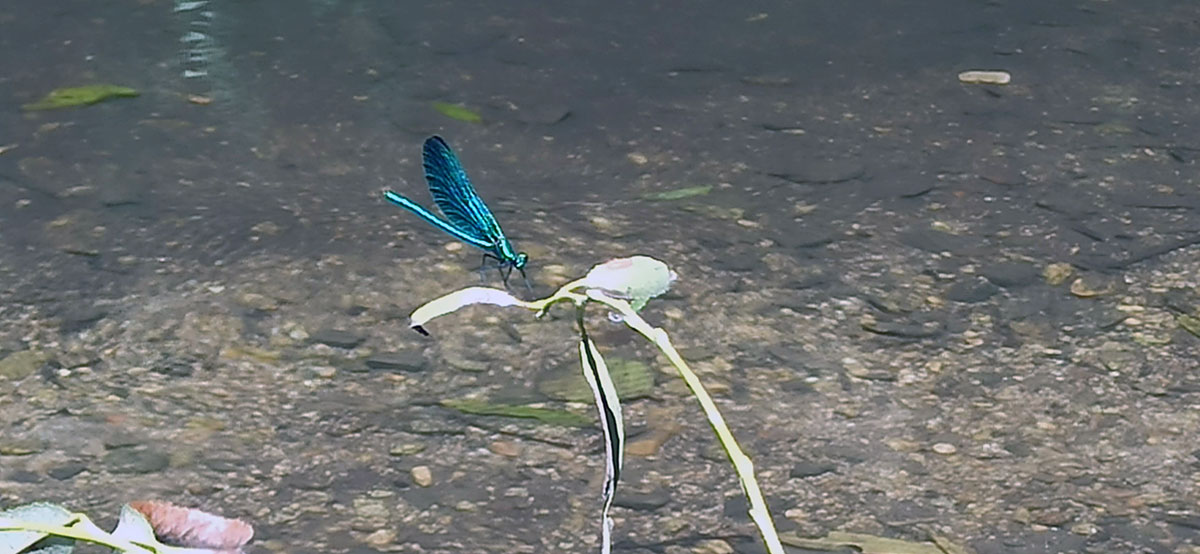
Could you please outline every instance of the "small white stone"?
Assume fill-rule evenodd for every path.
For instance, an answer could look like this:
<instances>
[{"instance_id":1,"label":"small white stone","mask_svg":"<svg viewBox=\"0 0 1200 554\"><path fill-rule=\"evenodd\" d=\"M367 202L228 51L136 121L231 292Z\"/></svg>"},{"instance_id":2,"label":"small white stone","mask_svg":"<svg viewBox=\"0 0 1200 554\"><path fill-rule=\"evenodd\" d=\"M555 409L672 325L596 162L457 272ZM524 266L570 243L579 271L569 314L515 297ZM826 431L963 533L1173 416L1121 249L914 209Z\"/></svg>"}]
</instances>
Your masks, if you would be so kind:
<instances>
[{"instance_id":1,"label":"small white stone","mask_svg":"<svg viewBox=\"0 0 1200 554\"><path fill-rule=\"evenodd\" d=\"M954 445L947 443L937 443L932 446L932 450L936 453L943 455L951 455L956 453L957 449Z\"/></svg>"},{"instance_id":2,"label":"small white stone","mask_svg":"<svg viewBox=\"0 0 1200 554\"><path fill-rule=\"evenodd\" d=\"M383 546L391 544L396 539L396 531L389 529L380 529L371 533L365 537L364 542L372 546Z\"/></svg>"},{"instance_id":3,"label":"small white stone","mask_svg":"<svg viewBox=\"0 0 1200 554\"><path fill-rule=\"evenodd\" d=\"M329 366L319 366L312 368L313 374L320 378L327 379L333 378L337 374L337 369L333 367Z\"/></svg>"},{"instance_id":4,"label":"small white stone","mask_svg":"<svg viewBox=\"0 0 1200 554\"><path fill-rule=\"evenodd\" d=\"M958 76L959 81L965 84L978 84L1005 85L1011 83L1011 76L1008 72L1002 71L976 70L960 72Z\"/></svg>"},{"instance_id":5,"label":"small white stone","mask_svg":"<svg viewBox=\"0 0 1200 554\"><path fill-rule=\"evenodd\" d=\"M431 470L428 466L420 465L412 468L411 473L414 483L421 487L430 487L433 483L433 478Z\"/></svg>"}]
</instances>

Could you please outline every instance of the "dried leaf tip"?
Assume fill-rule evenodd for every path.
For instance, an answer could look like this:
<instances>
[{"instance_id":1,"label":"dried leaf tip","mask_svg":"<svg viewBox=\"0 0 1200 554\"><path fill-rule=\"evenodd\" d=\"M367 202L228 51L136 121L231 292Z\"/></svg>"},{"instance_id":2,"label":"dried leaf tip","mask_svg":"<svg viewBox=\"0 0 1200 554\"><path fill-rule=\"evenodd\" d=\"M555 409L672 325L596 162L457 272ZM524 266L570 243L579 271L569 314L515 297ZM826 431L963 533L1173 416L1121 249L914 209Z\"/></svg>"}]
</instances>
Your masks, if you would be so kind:
<instances>
[{"instance_id":1,"label":"dried leaf tip","mask_svg":"<svg viewBox=\"0 0 1200 554\"><path fill-rule=\"evenodd\" d=\"M196 509L179 506L163 501L135 501L128 504L143 515L151 525L157 537L162 541L190 548L203 548L212 549L215 554L241 554L241 547L250 541L254 533L251 525L241 520L225 518Z\"/></svg>"}]
</instances>

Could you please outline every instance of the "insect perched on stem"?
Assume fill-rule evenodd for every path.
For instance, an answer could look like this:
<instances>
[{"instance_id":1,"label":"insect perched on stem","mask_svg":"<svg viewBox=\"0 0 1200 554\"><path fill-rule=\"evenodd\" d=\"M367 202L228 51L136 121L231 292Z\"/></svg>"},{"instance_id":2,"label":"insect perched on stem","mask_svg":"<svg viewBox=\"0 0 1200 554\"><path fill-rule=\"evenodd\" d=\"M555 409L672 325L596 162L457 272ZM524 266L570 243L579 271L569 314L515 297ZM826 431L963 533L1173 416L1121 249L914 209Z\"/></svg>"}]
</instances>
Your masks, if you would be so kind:
<instances>
[{"instance_id":1,"label":"insect perched on stem","mask_svg":"<svg viewBox=\"0 0 1200 554\"><path fill-rule=\"evenodd\" d=\"M443 215L443 219L406 197L388 189L383 194L388 201L410 211L443 231L468 244L484 251L484 266L488 258L495 259L506 288L508 279L514 269L521 273L527 287L531 289L524 270L529 258L524 252L517 252L505 235L492 213L474 189L455 153L440 136L431 136L424 142L423 153L424 172L433 201Z\"/></svg>"}]
</instances>

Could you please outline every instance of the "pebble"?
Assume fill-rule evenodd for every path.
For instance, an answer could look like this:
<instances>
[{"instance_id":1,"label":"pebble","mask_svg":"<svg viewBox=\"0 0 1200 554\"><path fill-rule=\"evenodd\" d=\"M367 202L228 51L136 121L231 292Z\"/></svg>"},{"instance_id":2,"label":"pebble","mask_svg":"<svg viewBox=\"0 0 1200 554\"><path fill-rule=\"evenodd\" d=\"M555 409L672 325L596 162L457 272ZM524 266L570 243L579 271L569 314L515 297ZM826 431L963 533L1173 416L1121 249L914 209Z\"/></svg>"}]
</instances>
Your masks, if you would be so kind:
<instances>
[{"instance_id":1,"label":"pebble","mask_svg":"<svg viewBox=\"0 0 1200 554\"><path fill-rule=\"evenodd\" d=\"M998 167L987 168L979 173L979 178L994 184L1005 186L1016 186L1023 185L1026 181L1024 174L1019 169L1005 166L996 166Z\"/></svg>"},{"instance_id":2,"label":"pebble","mask_svg":"<svg viewBox=\"0 0 1200 554\"><path fill-rule=\"evenodd\" d=\"M991 282L1000 287L1011 289L1030 285L1038 279L1039 273L1037 269L1033 264L1022 262L1001 262L982 267L980 273Z\"/></svg>"},{"instance_id":3,"label":"pebble","mask_svg":"<svg viewBox=\"0 0 1200 554\"><path fill-rule=\"evenodd\" d=\"M1088 283L1082 278L1076 278L1071 284L1069 288L1070 292L1076 296L1082 298L1088 298L1098 296L1110 291L1106 289L1100 289Z\"/></svg>"},{"instance_id":4,"label":"pebble","mask_svg":"<svg viewBox=\"0 0 1200 554\"><path fill-rule=\"evenodd\" d=\"M454 510L461 512L473 512L477 510L478 506L474 503L470 501L466 500L461 500L454 505Z\"/></svg>"},{"instance_id":5,"label":"pebble","mask_svg":"<svg viewBox=\"0 0 1200 554\"><path fill-rule=\"evenodd\" d=\"M794 464L789 472L789 477L794 478L804 478L817 476L835 471L837 466L829 462L807 461L802 461Z\"/></svg>"},{"instance_id":6,"label":"pebble","mask_svg":"<svg viewBox=\"0 0 1200 554\"><path fill-rule=\"evenodd\" d=\"M969 277L961 281L954 283L946 292L946 299L954 302L971 303L976 303L984 301L988 299L997 293L999 289L988 280L980 277Z\"/></svg>"},{"instance_id":7,"label":"pebble","mask_svg":"<svg viewBox=\"0 0 1200 554\"><path fill-rule=\"evenodd\" d=\"M824 228L813 225L799 228L789 228L787 232L776 233L772 236L772 240L785 248L794 249L814 248L829 244L840 238L832 229ZM801 289L811 287L829 281L829 276L816 271L811 271L798 275L790 276L791 281L784 286Z\"/></svg>"},{"instance_id":8,"label":"pebble","mask_svg":"<svg viewBox=\"0 0 1200 554\"><path fill-rule=\"evenodd\" d=\"M344 330L326 328L318 331L310 336L310 341L323 344L333 347L349 349L356 347L364 341L364 336Z\"/></svg>"},{"instance_id":9,"label":"pebble","mask_svg":"<svg viewBox=\"0 0 1200 554\"><path fill-rule=\"evenodd\" d=\"M358 497L353 499L353 512L355 517L363 520L372 521L386 521L391 514L384 501L380 499L367 497Z\"/></svg>"},{"instance_id":10,"label":"pebble","mask_svg":"<svg viewBox=\"0 0 1200 554\"><path fill-rule=\"evenodd\" d=\"M170 466L170 458L166 453L150 448L124 447L111 451L103 457L103 463L111 473L134 474L147 474L162 471Z\"/></svg>"},{"instance_id":11,"label":"pebble","mask_svg":"<svg viewBox=\"0 0 1200 554\"><path fill-rule=\"evenodd\" d=\"M971 84L1005 85L1011 83L1011 74L1005 71L994 70L970 70L958 73L958 79L962 84Z\"/></svg>"},{"instance_id":12,"label":"pebble","mask_svg":"<svg viewBox=\"0 0 1200 554\"><path fill-rule=\"evenodd\" d=\"M26 470L17 470L7 474L7 480L19 483L38 483L42 481L42 476L35 472Z\"/></svg>"},{"instance_id":13,"label":"pebble","mask_svg":"<svg viewBox=\"0 0 1200 554\"><path fill-rule=\"evenodd\" d=\"M896 375L891 371L884 368L869 368L860 361L856 359L847 357L842 359L842 367L847 374L853 377L866 380L887 381L895 381ZM840 412L845 416L854 417L848 413ZM853 409L854 415L857 415L858 409ZM839 409L849 409L845 405ZM868 328L865 324L863 328Z\"/></svg>"},{"instance_id":14,"label":"pebble","mask_svg":"<svg viewBox=\"0 0 1200 554\"><path fill-rule=\"evenodd\" d=\"M857 417L862 414L862 408L860 405L852 403L842 403L832 409L833 413L849 419Z\"/></svg>"},{"instance_id":15,"label":"pebble","mask_svg":"<svg viewBox=\"0 0 1200 554\"><path fill-rule=\"evenodd\" d=\"M921 322L865 320L862 324L862 329L878 334L906 338L927 338L939 336L943 330L943 325L938 321ZM855 375L856 377L873 378L884 380L894 380L894 376L887 372L876 372L877 376L865 375Z\"/></svg>"},{"instance_id":16,"label":"pebble","mask_svg":"<svg viewBox=\"0 0 1200 554\"><path fill-rule=\"evenodd\" d=\"M39 452L43 449L42 443L34 439L11 439L0 443L0 456L22 456L32 454Z\"/></svg>"},{"instance_id":17,"label":"pebble","mask_svg":"<svg viewBox=\"0 0 1200 554\"><path fill-rule=\"evenodd\" d=\"M420 465L412 468L410 473L414 483L421 487L430 487L433 483L433 478L431 470L428 466Z\"/></svg>"},{"instance_id":18,"label":"pebble","mask_svg":"<svg viewBox=\"0 0 1200 554\"><path fill-rule=\"evenodd\" d=\"M932 446L932 450L936 453L943 455L952 455L956 453L957 449L954 445L947 443L937 443Z\"/></svg>"},{"instance_id":19,"label":"pebble","mask_svg":"<svg viewBox=\"0 0 1200 554\"><path fill-rule=\"evenodd\" d=\"M509 458L514 458L519 456L521 452L521 448L519 444L509 441L498 440L493 442L489 445L489 449L492 453Z\"/></svg>"},{"instance_id":20,"label":"pebble","mask_svg":"<svg viewBox=\"0 0 1200 554\"><path fill-rule=\"evenodd\" d=\"M1072 514L1067 510L1056 507L1051 507L1046 509L1031 510L1032 521L1036 525L1042 525L1048 527L1062 527L1071 519Z\"/></svg>"},{"instance_id":21,"label":"pebble","mask_svg":"<svg viewBox=\"0 0 1200 554\"><path fill-rule=\"evenodd\" d=\"M90 327L103 318L108 314L108 310L101 306L82 306L70 308L59 314L60 322L60 330L65 333L76 332Z\"/></svg>"},{"instance_id":22,"label":"pebble","mask_svg":"<svg viewBox=\"0 0 1200 554\"><path fill-rule=\"evenodd\" d=\"M1193 310L1195 306L1200 306L1200 289L1194 290L1182 287L1174 287L1161 294L1161 302L1163 306L1180 313L1189 313Z\"/></svg>"},{"instance_id":23,"label":"pebble","mask_svg":"<svg viewBox=\"0 0 1200 554\"><path fill-rule=\"evenodd\" d=\"M1112 341L1105 341L1097 351L1096 356L1101 365L1110 371L1122 373L1128 373L1141 364L1142 358L1137 351L1118 342Z\"/></svg>"},{"instance_id":24,"label":"pebble","mask_svg":"<svg viewBox=\"0 0 1200 554\"><path fill-rule=\"evenodd\" d=\"M365 543L374 547L381 547L393 543L397 535L395 531L390 529L380 529L371 533L364 538Z\"/></svg>"},{"instance_id":25,"label":"pebble","mask_svg":"<svg viewBox=\"0 0 1200 554\"><path fill-rule=\"evenodd\" d=\"M649 457L655 455L666 439L660 441L658 436L647 438L626 443L625 455L632 457Z\"/></svg>"},{"instance_id":26,"label":"pebble","mask_svg":"<svg viewBox=\"0 0 1200 554\"><path fill-rule=\"evenodd\" d=\"M1070 531L1075 534L1083 536L1089 536L1093 535L1099 531L1099 529L1095 524L1084 522L1080 523L1076 523L1070 527Z\"/></svg>"},{"instance_id":27,"label":"pebble","mask_svg":"<svg viewBox=\"0 0 1200 554\"><path fill-rule=\"evenodd\" d=\"M633 510L651 511L666 505L671 499L669 491L665 489L660 488L645 492L626 492L620 489L614 500L614 505Z\"/></svg>"},{"instance_id":28,"label":"pebble","mask_svg":"<svg viewBox=\"0 0 1200 554\"><path fill-rule=\"evenodd\" d=\"M88 468L85 464L77 462L69 462L53 467L47 470L47 474L53 478L60 481L64 481L73 477L81 473Z\"/></svg>"},{"instance_id":29,"label":"pebble","mask_svg":"<svg viewBox=\"0 0 1200 554\"><path fill-rule=\"evenodd\" d=\"M278 301L274 299L258 293L243 293L237 297L237 301L241 306L249 309L267 312L276 310L279 306Z\"/></svg>"},{"instance_id":30,"label":"pebble","mask_svg":"<svg viewBox=\"0 0 1200 554\"><path fill-rule=\"evenodd\" d=\"M1200 318L1190 316L1181 314L1176 317L1176 321L1180 328L1200 338Z\"/></svg>"},{"instance_id":31,"label":"pebble","mask_svg":"<svg viewBox=\"0 0 1200 554\"><path fill-rule=\"evenodd\" d=\"M1046 283L1053 286L1059 285L1065 282L1074 272L1074 268L1070 264L1064 263L1053 263L1046 266L1043 270L1042 275Z\"/></svg>"},{"instance_id":32,"label":"pebble","mask_svg":"<svg viewBox=\"0 0 1200 554\"><path fill-rule=\"evenodd\" d=\"M367 368L374 370L395 370L409 372L417 372L426 368L427 361L421 352L414 350L405 350L407 351L387 352L373 354L364 361Z\"/></svg>"},{"instance_id":33,"label":"pebble","mask_svg":"<svg viewBox=\"0 0 1200 554\"><path fill-rule=\"evenodd\" d=\"M425 445L418 443L404 443L395 445L389 450L389 454L393 456L407 456L419 453L425 450Z\"/></svg>"},{"instance_id":34,"label":"pebble","mask_svg":"<svg viewBox=\"0 0 1200 554\"><path fill-rule=\"evenodd\" d=\"M897 238L904 244L925 251L939 254L944 252L948 252L953 255L969 255L976 249L978 240L972 237L957 235L928 228L916 228L900 234Z\"/></svg>"},{"instance_id":35,"label":"pebble","mask_svg":"<svg viewBox=\"0 0 1200 554\"><path fill-rule=\"evenodd\" d=\"M313 376L324 379L331 379L336 375L337 369L331 366L316 366L318 367L309 368Z\"/></svg>"},{"instance_id":36,"label":"pebble","mask_svg":"<svg viewBox=\"0 0 1200 554\"><path fill-rule=\"evenodd\" d=\"M625 456L640 457L648 457L656 454L664 443L681 430L681 426L677 422L666 420L660 420L652 425L658 425L644 435L641 439L626 443ZM709 387L710 393L713 388Z\"/></svg>"},{"instance_id":37,"label":"pebble","mask_svg":"<svg viewBox=\"0 0 1200 554\"><path fill-rule=\"evenodd\" d=\"M444 363L449 366L462 371L473 372L482 372L487 371L490 367L490 362L486 360L469 359L456 352L447 352L443 357Z\"/></svg>"},{"instance_id":38,"label":"pebble","mask_svg":"<svg viewBox=\"0 0 1200 554\"><path fill-rule=\"evenodd\" d=\"M304 341L309 339L310 336L303 328L297 327L288 331L287 336L291 339L295 341Z\"/></svg>"},{"instance_id":39,"label":"pebble","mask_svg":"<svg viewBox=\"0 0 1200 554\"><path fill-rule=\"evenodd\" d=\"M721 539L710 539L702 541L695 546L691 551L695 554L732 554L734 551L733 547L727 542Z\"/></svg>"},{"instance_id":40,"label":"pebble","mask_svg":"<svg viewBox=\"0 0 1200 554\"><path fill-rule=\"evenodd\" d=\"M1128 313L1103 305L1097 304L1088 309L1084 309L1077 312L1081 321L1086 323L1090 323L1091 327L1101 330L1109 330L1114 328L1130 317Z\"/></svg>"}]
</instances>

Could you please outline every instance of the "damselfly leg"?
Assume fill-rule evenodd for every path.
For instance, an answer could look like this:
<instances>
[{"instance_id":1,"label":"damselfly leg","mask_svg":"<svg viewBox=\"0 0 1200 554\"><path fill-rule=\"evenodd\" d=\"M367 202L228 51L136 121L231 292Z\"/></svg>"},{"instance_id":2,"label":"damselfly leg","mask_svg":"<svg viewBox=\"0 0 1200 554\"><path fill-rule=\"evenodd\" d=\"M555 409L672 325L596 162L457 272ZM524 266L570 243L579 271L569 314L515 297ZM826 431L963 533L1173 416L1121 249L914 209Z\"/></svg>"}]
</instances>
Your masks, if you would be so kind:
<instances>
[{"instance_id":1,"label":"damselfly leg","mask_svg":"<svg viewBox=\"0 0 1200 554\"><path fill-rule=\"evenodd\" d=\"M523 268L519 268L511 262L508 262L490 253L484 253L479 270L482 282L486 280L484 272L488 264L489 259L495 260L497 269L501 277L506 290L510 290L508 283L509 278L514 269L519 271L528 291L532 293L532 287Z\"/></svg>"}]
</instances>

